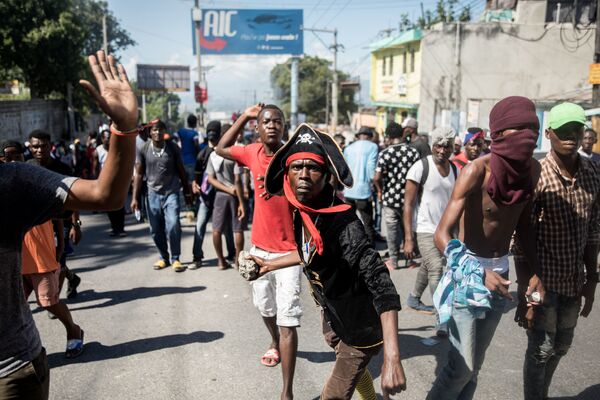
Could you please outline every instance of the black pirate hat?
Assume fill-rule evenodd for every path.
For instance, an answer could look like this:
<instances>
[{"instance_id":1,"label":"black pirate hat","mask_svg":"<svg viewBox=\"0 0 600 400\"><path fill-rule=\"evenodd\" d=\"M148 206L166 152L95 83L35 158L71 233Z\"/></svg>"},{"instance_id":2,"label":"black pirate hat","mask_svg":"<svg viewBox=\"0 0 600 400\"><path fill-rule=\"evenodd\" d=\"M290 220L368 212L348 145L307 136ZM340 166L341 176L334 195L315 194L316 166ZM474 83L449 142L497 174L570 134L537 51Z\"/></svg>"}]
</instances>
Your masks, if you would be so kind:
<instances>
[{"instance_id":1,"label":"black pirate hat","mask_svg":"<svg viewBox=\"0 0 600 400\"><path fill-rule=\"evenodd\" d=\"M280 148L273 157L267 169L265 179L265 188L268 193L274 195L281 193L283 189L283 181L286 168L286 161L290 155L301 152L308 152L318 154L324 158L330 171L337 179L342 184L346 187L351 187L353 184L353 177L344 157L342 151L334 140L328 135L313 128L307 124L303 123L296 130L294 134L283 147Z\"/></svg>"}]
</instances>

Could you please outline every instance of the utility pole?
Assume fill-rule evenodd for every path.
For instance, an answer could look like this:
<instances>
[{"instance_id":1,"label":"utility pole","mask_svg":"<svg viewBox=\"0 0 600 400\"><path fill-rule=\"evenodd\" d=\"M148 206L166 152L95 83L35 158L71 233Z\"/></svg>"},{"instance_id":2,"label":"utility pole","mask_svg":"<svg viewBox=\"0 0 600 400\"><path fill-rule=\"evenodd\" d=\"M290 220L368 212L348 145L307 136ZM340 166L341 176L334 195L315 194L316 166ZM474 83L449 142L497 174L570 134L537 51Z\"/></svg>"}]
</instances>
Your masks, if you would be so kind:
<instances>
[{"instance_id":1,"label":"utility pole","mask_svg":"<svg viewBox=\"0 0 600 400\"><path fill-rule=\"evenodd\" d=\"M333 52L333 78L331 90L332 112L332 116L330 128L330 133L335 134L336 133L338 120L338 88L339 86L337 68L337 57L338 49L343 47L343 45L337 43L337 29L329 30L330 29L302 28L302 29L306 31L332 33L334 38L333 45L329 47Z\"/></svg>"},{"instance_id":2,"label":"utility pole","mask_svg":"<svg viewBox=\"0 0 600 400\"><path fill-rule=\"evenodd\" d=\"M195 23L196 41L195 45L196 49L196 60L197 64L198 84L201 90L204 86L203 76L202 72L201 63L201 21L202 19L201 10L199 6L199 0L194 0L194 7L192 11L192 15L194 23ZM200 98L199 105L199 126L204 128L204 111L202 101Z\"/></svg>"},{"instance_id":3,"label":"utility pole","mask_svg":"<svg viewBox=\"0 0 600 400\"><path fill-rule=\"evenodd\" d=\"M293 133L298 125L298 91L299 69L299 57L292 57L291 64L291 93L290 110L291 114L290 119L290 128Z\"/></svg>"},{"instance_id":4,"label":"utility pole","mask_svg":"<svg viewBox=\"0 0 600 400\"><path fill-rule=\"evenodd\" d=\"M107 27L107 22L106 13L104 13L102 17L103 40L103 49L105 54L108 55L108 46Z\"/></svg>"}]
</instances>

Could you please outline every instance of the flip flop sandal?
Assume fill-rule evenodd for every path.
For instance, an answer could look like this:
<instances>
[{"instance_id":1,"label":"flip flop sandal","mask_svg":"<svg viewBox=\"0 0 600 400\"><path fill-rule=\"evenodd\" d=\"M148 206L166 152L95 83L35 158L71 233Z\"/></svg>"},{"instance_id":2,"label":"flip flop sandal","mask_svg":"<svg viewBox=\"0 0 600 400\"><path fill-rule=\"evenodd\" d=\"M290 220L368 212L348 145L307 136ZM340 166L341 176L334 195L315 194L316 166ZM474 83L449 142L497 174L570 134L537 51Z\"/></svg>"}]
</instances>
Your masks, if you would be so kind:
<instances>
[{"instance_id":1,"label":"flip flop sandal","mask_svg":"<svg viewBox=\"0 0 600 400\"><path fill-rule=\"evenodd\" d=\"M65 353L65 358L73 358L77 357L83 353L84 347L84 332L85 331L81 330L81 339L71 339L67 341L67 345Z\"/></svg>"},{"instance_id":2,"label":"flip flop sandal","mask_svg":"<svg viewBox=\"0 0 600 400\"><path fill-rule=\"evenodd\" d=\"M265 354L261 357L261 364L268 367L273 367L277 366L280 362L280 356L278 350L271 348L271 349L267 350Z\"/></svg>"}]
</instances>

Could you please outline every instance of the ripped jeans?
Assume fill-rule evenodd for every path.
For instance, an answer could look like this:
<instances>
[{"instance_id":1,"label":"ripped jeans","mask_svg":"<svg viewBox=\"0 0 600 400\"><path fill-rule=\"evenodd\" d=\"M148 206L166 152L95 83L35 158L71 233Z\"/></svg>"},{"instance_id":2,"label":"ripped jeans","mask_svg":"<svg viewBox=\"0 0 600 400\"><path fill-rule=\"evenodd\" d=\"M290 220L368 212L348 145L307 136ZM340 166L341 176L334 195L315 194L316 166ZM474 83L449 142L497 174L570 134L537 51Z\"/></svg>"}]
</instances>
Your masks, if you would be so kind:
<instances>
[{"instance_id":1,"label":"ripped jeans","mask_svg":"<svg viewBox=\"0 0 600 400\"><path fill-rule=\"evenodd\" d=\"M573 339L581 304L580 296L572 297L564 296L552 291L547 291L545 297L543 306L538 306L534 315L534 328L528 331L528 345L524 365L524 400L541 400L548 398L548 391L552 377L562 356L566 355Z\"/></svg>"}]
</instances>

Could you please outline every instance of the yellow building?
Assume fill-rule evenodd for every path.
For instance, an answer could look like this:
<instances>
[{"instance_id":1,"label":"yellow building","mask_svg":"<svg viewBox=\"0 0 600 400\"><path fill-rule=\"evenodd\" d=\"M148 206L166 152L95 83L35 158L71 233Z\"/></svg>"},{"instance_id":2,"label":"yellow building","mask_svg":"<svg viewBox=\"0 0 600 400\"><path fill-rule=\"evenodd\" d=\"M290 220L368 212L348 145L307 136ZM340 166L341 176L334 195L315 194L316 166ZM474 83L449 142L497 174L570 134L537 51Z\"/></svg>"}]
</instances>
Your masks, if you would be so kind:
<instances>
[{"instance_id":1,"label":"yellow building","mask_svg":"<svg viewBox=\"0 0 600 400\"><path fill-rule=\"evenodd\" d=\"M421 64L421 43L422 33L420 29L413 29L401 33L396 36L384 38L370 45L371 61L370 98L372 104L377 107L377 130L382 133L390 121L402 122L403 115L417 115L420 98Z\"/></svg>"}]
</instances>

